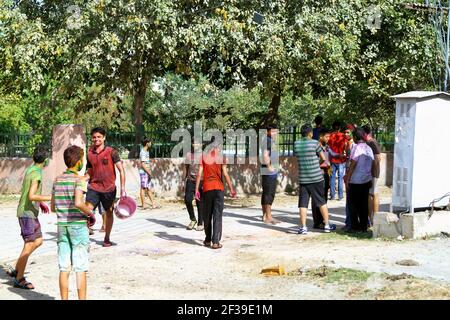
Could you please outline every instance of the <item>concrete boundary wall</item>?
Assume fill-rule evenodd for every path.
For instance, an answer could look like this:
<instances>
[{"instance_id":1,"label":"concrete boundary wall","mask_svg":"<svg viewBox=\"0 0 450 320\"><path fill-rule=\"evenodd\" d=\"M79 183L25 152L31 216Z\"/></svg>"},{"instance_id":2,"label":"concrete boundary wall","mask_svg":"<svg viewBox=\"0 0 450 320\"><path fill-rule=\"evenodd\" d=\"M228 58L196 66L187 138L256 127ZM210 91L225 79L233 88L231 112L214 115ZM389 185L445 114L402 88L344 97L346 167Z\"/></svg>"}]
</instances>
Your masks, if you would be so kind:
<instances>
[{"instance_id":1,"label":"concrete boundary wall","mask_svg":"<svg viewBox=\"0 0 450 320\"><path fill-rule=\"evenodd\" d=\"M156 159L151 163L152 177L155 187L155 191L158 196L169 197L178 197L184 195L181 190L184 164L182 159L175 159L166 158L162 159ZM15 194L20 193L21 185L25 170L28 166L32 164L32 159L14 158L0 158L0 194ZM261 178L259 174L259 166L245 164L229 166L229 172L233 183L234 183L239 194L256 194L261 192ZM285 192L287 185L294 189L298 187L297 178L298 170L297 165L297 161L295 157L280 157L280 173L278 178L278 182L277 192ZM126 186L128 194L132 196L138 196L140 186L139 173L139 160L123 160L126 176ZM391 152L387 154L382 154L381 174L378 184L392 186L393 166L393 156ZM47 180L51 179L63 171L62 167L49 166L43 170L44 181L48 176ZM44 192L49 190L50 181L44 182L45 188ZM117 185L119 185L119 177L117 172Z\"/></svg>"}]
</instances>

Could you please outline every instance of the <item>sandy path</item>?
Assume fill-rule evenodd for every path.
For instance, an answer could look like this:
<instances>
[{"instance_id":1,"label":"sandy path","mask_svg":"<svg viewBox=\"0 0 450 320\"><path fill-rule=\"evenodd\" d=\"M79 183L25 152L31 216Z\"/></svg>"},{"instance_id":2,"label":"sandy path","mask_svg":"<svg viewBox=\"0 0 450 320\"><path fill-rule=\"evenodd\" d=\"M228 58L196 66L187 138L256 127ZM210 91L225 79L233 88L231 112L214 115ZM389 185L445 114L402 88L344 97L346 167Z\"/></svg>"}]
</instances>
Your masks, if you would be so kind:
<instances>
[{"instance_id":1,"label":"sandy path","mask_svg":"<svg viewBox=\"0 0 450 320\"><path fill-rule=\"evenodd\" d=\"M133 219L117 220L113 231L112 240L118 244L110 248L101 248L102 234L97 232L92 238L88 287L88 298L93 299L330 299L348 299L348 292L339 290L334 285L327 285L297 277L267 277L260 275L260 270L265 267L281 264L289 271L326 265L333 267L345 267L368 271L395 274L407 273L416 276L450 283L450 239L438 239L423 241L389 241L365 240L313 232L304 238L296 234L298 219L295 197L280 197L274 206L274 215L282 221L278 226L267 226L260 221L260 209L256 207L228 206L224 211L223 249L213 250L202 246L203 233L184 229L189 217L181 205L174 203L166 203L164 209L139 211ZM29 261L28 276L36 287L35 291L26 291L12 288L10 279L0 270L0 299L59 299L58 284L58 272L55 236L56 229L54 216L44 216L42 220L46 242ZM14 216L15 206L4 206L0 214L0 231L2 235L0 250L0 262L8 262L18 254L22 245ZM331 202L330 206L334 222L342 226L344 215L343 202ZM414 267L400 266L395 263L401 259L413 259L420 264ZM257 198L250 198L240 203L253 204L258 202ZM72 275L71 298L75 298L75 283Z\"/></svg>"}]
</instances>

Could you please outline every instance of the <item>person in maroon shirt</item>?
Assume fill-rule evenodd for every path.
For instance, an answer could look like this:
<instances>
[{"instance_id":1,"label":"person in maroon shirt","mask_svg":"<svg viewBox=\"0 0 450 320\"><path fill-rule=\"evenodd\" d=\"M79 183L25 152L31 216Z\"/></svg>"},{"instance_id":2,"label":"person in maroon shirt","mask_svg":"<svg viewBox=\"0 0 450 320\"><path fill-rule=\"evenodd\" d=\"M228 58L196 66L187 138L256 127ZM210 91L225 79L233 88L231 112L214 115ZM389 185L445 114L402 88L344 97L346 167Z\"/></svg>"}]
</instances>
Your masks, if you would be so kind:
<instances>
[{"instance_id":1,"label":"person in maroon shirt","mask_svg":"<svg viewBox=\"0 0 450 320\"><path fill-rule=\"evenodd\" d=\"M328 143L331 167L330 192L330 199L333 200L335 199L336 189L336 173L338 180L338 194L339 200L343 200L343 194L344 182L343 180L345 172L345 165L346 159L345 150L346 140L344 134L340 130L340 124L337 120L332 124L333 130L330 136Z\"/></svg>"},{"instance_id":2,"label":"person in maroon shirt","mask_svg":"<svg viewBox=\"0 0 450 320\"><path fill-rule=\"evenodd\" d=\"M105 231L105 235L103 247L109 247L112 245L110 241L110 235L112 228L114 219L113 212L113 206L116 195L116 184L115 186L116 175L115 168L117 168L120 174L121 193L121 197L126 196L125 185L125 172L119 155L117 151L111 147L105 146L106 132L103 128L98 127L91 130L92 146L89 148L87 158L87 170L89 178L89 185L86 197L86 201L92 210L101 204L105 211L104 217Z\"/></svg>"}]
</instances>

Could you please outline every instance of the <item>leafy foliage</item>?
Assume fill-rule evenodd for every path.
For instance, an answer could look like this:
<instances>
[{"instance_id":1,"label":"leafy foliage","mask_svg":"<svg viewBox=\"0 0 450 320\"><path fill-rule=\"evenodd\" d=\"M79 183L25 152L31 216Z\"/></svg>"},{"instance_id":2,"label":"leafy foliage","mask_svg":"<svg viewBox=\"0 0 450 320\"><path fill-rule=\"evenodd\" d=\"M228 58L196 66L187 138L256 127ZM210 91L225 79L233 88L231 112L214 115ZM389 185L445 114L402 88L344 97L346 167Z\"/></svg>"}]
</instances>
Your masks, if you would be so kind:
<instances>
[{"instance_id":1,"label":"leafy foliage","mask_svg":"<svg viewBox=\"0 0 450 320\"><path fill-rule=\"evenodd\" d=\"M393 126L394 115L391 95L408 90L428 90L437 88L430 74L442 60L436 49L435 36L426 14L409 11L403 7L405 0L382 1L370 0L335 1L331 0L226 0L86 0L22 1L0 0L0 107L15 114L10 121L2 120L6 127L27 129L23 121L42 134L56 123L79 122L89 127L99 124L111 129L136 131L138 140L144 129L160 131L162 137L175 128L192 124L194 120L202 120L207 127L257 127L276 120L283 125L293 125L311 121L318 112L329 122L338 119L359 123L369 123L376 127ZM375 29L369 22L373 5L380 9L381 29ZM263 16L262 21L255 22L255 11Z\"/></svg>"}]
</instances>

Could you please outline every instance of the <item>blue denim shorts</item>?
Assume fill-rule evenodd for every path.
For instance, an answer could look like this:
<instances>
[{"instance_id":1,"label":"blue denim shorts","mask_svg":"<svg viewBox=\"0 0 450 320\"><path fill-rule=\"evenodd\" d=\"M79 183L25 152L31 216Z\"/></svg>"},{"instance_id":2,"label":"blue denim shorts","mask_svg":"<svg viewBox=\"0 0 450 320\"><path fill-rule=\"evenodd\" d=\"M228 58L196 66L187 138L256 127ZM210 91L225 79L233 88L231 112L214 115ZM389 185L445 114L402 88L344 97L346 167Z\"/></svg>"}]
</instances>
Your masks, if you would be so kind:
<instances>
[{"instance_id":1,"label":"blue denim shorts","mask_svg":"<svg viewBox=\"0 0 450 320\"><path fill-rule=\"evenodd\" d=\"M84 272L88 271L89 257L89 234L87 225L85 224L59 225L58 228L58 256L59 268L61 272L70 272L71 270L75 272Z\"/></svg>"}]
</instances>

